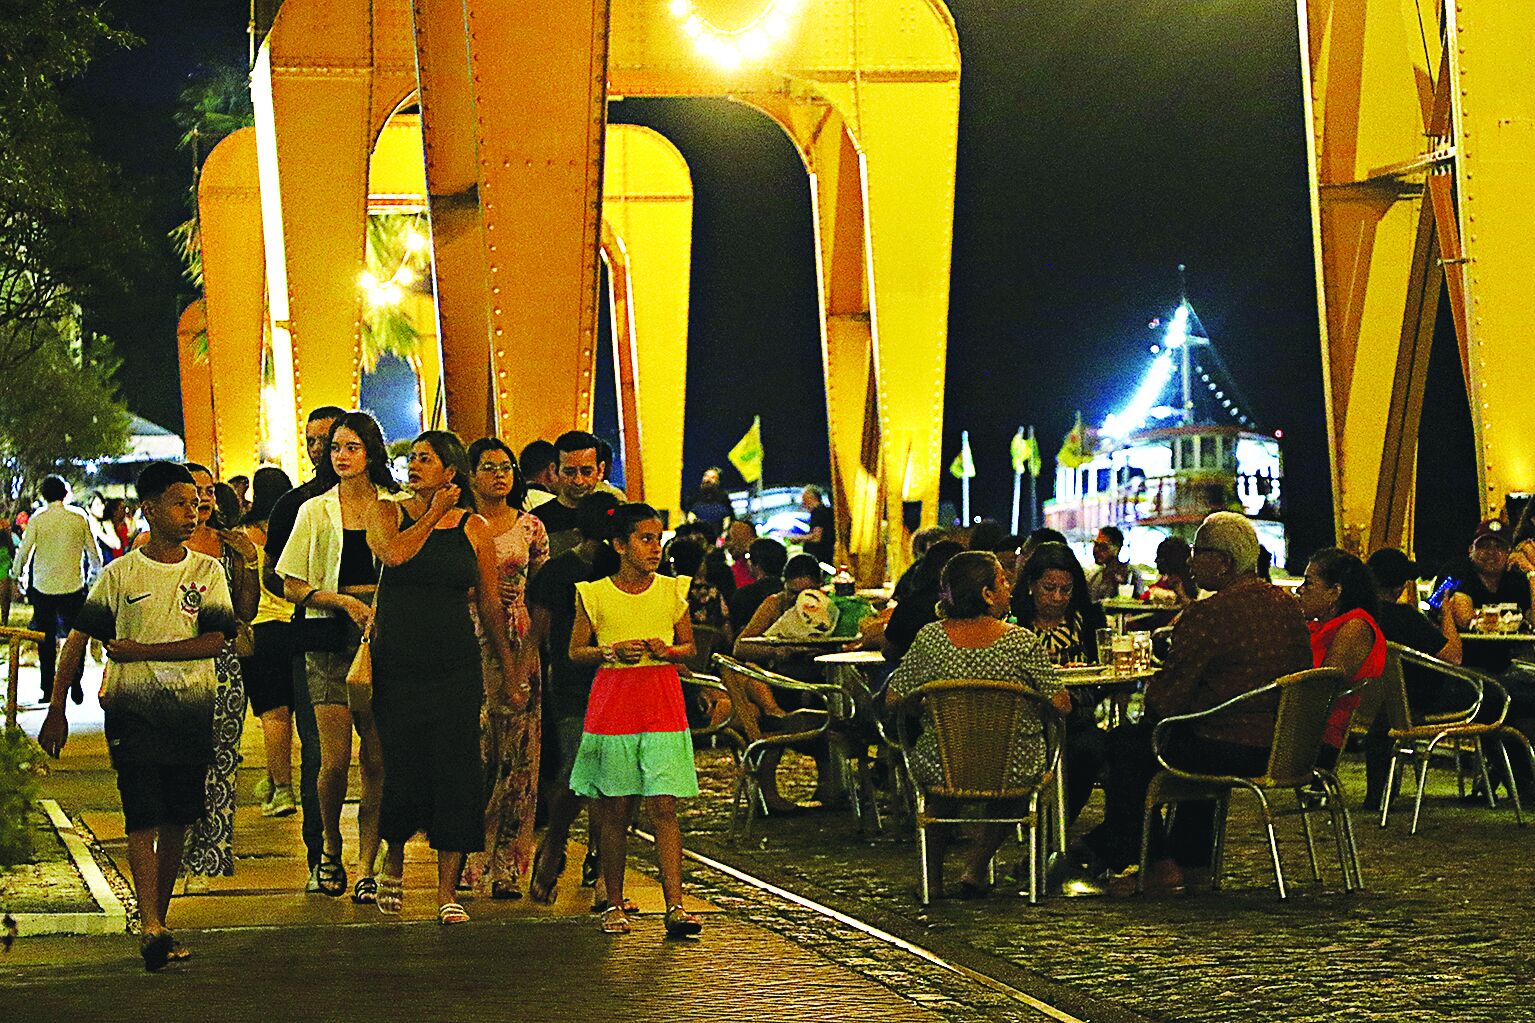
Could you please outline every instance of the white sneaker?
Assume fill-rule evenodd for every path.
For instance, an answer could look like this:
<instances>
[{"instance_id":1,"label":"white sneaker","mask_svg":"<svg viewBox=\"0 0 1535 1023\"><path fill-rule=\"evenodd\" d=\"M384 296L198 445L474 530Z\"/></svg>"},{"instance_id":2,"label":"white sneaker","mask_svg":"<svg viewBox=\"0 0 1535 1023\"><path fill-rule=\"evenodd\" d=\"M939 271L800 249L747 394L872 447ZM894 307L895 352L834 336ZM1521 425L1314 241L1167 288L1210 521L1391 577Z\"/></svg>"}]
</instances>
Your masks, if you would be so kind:
<instances>
[{"instance_id":1,"label":"white sneaker","mask_svg":"<svg viewBox=\"0 0 1535 1023\"><path fill-rule=\"evenodd\" d=\"M275 786L272 796L265 804L262 811L263 816L271 818L285 817L295 814L298 808L294 799L291 785Z\"/></svg>"},{"instance_id":2,"label":"white sneaker","mask_svg":"<svg viewBox=\"0 0 1535 1023\"><path fill-rule=\"evenodd\" d=\"M316 894L321 893L317 872L318 866L311 866L305 888L305 894Z\"/></svg>"},{"instance_id":3,"label":"white sneaker","mask_svg":"<svg viewBox=\"0 0 1535 1023\"><path fill-rule=\"evenodd\" d=\"M270 775L263 775L255 784L253 793L257 801L262 804L264 808L270 804L273 798L275 787Z\"/></svg>"}]
</instances>

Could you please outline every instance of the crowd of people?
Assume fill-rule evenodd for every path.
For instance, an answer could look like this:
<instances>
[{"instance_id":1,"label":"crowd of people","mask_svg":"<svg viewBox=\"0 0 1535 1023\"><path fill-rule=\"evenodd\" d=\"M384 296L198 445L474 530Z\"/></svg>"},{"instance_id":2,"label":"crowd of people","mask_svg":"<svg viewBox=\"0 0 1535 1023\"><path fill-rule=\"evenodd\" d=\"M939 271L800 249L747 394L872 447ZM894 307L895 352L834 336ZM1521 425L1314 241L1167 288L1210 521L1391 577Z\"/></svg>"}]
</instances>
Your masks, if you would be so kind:
<instances>
[{"instance_id":1,"label":"crowd of people","mask_svg":"<svg viewBox=\"0 0 1535 1023\"><path fill-rule=\"evenodd\" d=\"M232 875L240 739L247 710L259 721L268 766L256 793L267 816L301 815L310 893L402 911L404 843L423 831L438 857L437 915L444 926L468 921L462 893L550 903L566 870L566 839L584 807L592 835L581 878L594 882L604 932L629 933L636 905L624 893L625 840L640 799L656 837L669 936L698 934L701 921L683 908L677 800L698 793L689 722L729 719L728 700L700 708L685 704L680 675L725 650L791 675L816 669L785 646L757 643L828 579L836 525L818 491L804 492L811 529L799 554L735 516L709 477L669 539L664 516L607 483L611 450L581 430L522 447L432 430L415 439L398 482L372 415L327 406L311 412L304 435L314 476L296 485L274 466L225 482L199 464L151 463L137 480L138 507L104 501L100 516L70 504L65 481L49 476L19 538L4 547L7 601L23 577L42 642L43 748L56 757L67 739L67 699L82 702L81 671L92 644L102 645L106 734L122 797L148 969L187 955L164 923L176 879ZM862 621L854 643L885 652L877 687L891 706L925 683L950 677L1022 682L1063 716L1070 822L1102 785L1105 816L1072 847L1078 864L1115 890L1185 886L1210 871L1212 809L1193 803L1150 835L1151 870L1138 879L1144 796L1157 766L1152 727L1169 716L1205 711L1306 667L1334 666L1356 684L1382 675L1388 641L1494 673L1518 670L1507 647L1463 649L1460 638L1481 606L1511 602L1528 618L1535 581L1535 528L1528 507L1515 526L1490 520L1476 529L1465 562L1446 572L1432 618L1419 611L1419 567L1401 550L1316 552L1294 594L1269 582L1259 538L1243 515L1212 513L1189 542L1170 536L1157 548L1154 583L1123 558L1124 536L1111 526L1097 534L1086 569L1061 534L1045 529L1020 538L987 523L966 531L920 530L888 607ZM1141 719L1103 729L1087 691L1062 687L1058 667L1099 661L1105 599L1141 598L1173 614L1161 667L1145 686ZM1272 742L1277 701L1270 697L1178 730L1162 754L1194 771L1261 774ZM1367 805L1380 805L1391 751L1385 718L1355 723L1356 701L1337 705L1319 759L1330 765L1355 724L1366 726ZM989 828L971 846L955 895L981 898L1002 830ZM1043 727L1023 728L1007 769L1020 779L1039 774L1045 758ZM929 729L910 753L918 784L938 778L940 752ZM357 833L350 843L341 828L355 740L359 773ZM775 760L764 760L763 794L769 814L798 811L775 787ZM759 682L747 690L760 715L793 715ZM1438 689L1416 675L1407 680L1413 703L1434 710ZM941 879L945 841L930 844L931 876Z\"/></svg>"}]
</instances>

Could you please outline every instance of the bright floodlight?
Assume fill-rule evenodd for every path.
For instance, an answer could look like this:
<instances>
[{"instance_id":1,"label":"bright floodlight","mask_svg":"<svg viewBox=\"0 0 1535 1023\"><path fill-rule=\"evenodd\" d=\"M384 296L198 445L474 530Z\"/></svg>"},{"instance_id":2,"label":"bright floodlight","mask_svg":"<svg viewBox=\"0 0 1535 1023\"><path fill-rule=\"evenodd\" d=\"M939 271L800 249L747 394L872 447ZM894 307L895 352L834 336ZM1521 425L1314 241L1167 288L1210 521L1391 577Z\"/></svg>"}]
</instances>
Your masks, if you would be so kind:
<instances>
[{"instance_id":1,"label":"bright floodlight","mask_svg":"<svg viewBox=\"0 0 1535 1023\"><path fill-rule=\"evenodd\" d=\"M792 15L801 6L802 0L767 0L755 18L740 27L722 28L711 24L695 9L694 0L669 0L668 7L673 16L680 22L683 33L692 40L699 54L727 71L734 71L744 62L761 63L767 59L774 44L784 39L790 32Z\"/></svg>"},{"instance_id":2,"label":"bright floodlight","mask_svg":"<svg viewBox=\"0 0 1535 1023\"><path fill-rule=\"evenodd\" d=\"M1172 377L1175 369L1173 358L1175 352L1188 341L1189 306L1180 304L1165 334L1163 348L1146 373L1130 402L1117 412L1106 417L1101 432L1110 439L1122 439L1131 432L1144 426L1149 414L1158 405L1158 400Z\"/></svg>"}]
</instances>

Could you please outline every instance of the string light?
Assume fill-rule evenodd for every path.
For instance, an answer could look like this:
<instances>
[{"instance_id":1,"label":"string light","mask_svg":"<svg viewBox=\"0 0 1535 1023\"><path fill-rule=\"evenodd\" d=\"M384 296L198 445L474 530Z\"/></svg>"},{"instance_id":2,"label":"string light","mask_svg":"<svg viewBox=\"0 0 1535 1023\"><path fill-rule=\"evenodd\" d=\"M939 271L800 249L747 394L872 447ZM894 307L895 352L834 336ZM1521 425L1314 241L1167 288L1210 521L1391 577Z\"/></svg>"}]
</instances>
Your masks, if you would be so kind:
<instances>
[{"instance_id":1,"label":"string light","mask_svg":"<svg viewBox=\"0 0 1535 1023\"><path fill-rule=\"evenodd\" d=\"M668 6L671 13L680 22L683 33L691 40L699 53L726 71L733 71L746 63L759 63L766 59L774 45L785 39L792 29L792 19L804 0L769 0L756 17L743 26L733 29L722 28L715 25L697 11L694 0L669 0Z\"/></svg>"}]
</instances>

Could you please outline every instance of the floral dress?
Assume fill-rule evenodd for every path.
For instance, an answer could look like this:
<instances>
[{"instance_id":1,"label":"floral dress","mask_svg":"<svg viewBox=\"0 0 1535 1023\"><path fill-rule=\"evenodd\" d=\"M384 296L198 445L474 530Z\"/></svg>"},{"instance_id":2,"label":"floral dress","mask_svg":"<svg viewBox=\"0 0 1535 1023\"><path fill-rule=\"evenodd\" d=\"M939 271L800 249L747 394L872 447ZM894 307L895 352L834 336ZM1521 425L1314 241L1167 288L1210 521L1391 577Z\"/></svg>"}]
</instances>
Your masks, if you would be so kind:
<instances>
[{"instance_id":1,"label":"floral dress","mask_svg":"<svg viewBox=\"0 0 1535 1023\"><path fill-rule=\"evenodd\" d=\"M499 662L475 611L480 640L485 693L481 714L481 749L487 789L484 851L469 855L462 882L486 891L494 883L513 884L530 868L541 746L542 704L538 650L523 648L531 624L525 597L527 582L550 556L546 529L535 515L522 513L510 528L495 537L501 602L506 614L499 627L507 629L515 657L526 667L529 691L526 706L517 710L509 699L520 682L504 679Z\"/></svg>"},{"instance_id":2,"label":"floral dress","mask_svg":"<svg viewBox=\"0 0 1535 1023\"><path fill-rule=\"evenodd\" d=\"M212 726L214 758L208 769L205 791L205 814L187 832L182 872L187 875L228 876L234 875L233 831L238 767L241 761L240 747L245 715L246 697L241 670L233 641L225 642L215 659L216 689ZM232 552L226 544L221 561L232 594L234 589Z\"/></svg>"}]
</instances>

